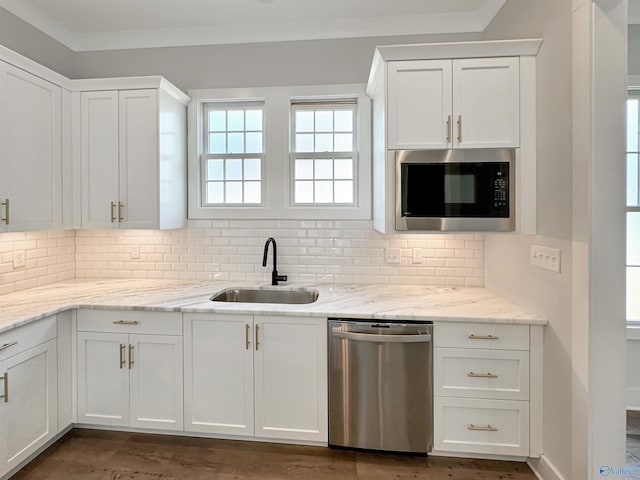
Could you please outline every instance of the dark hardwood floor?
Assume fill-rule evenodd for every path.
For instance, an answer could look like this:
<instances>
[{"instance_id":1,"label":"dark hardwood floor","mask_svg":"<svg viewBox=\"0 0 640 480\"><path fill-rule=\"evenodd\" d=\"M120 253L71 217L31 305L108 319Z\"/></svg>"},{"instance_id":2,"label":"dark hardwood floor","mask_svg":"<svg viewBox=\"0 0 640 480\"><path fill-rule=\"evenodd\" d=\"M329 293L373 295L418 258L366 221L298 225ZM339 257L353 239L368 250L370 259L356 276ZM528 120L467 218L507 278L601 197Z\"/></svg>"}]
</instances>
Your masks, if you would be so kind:
<instances>
[{"instance_id":1,"label":"dark hardwood floor","mask_svg":"<svg viewBox=\"0 0 640 480\"><path fill-rule=\"evenodd\" d=\"M200 480L275 480L288 479L321 480L400 480L406 479L423 480L536 480L535 476L525 463L376 453L314 447L156 435L76 429L65 436L14 476L11 480L123 480L127 479Z\"/></svg>"}]
</instances>

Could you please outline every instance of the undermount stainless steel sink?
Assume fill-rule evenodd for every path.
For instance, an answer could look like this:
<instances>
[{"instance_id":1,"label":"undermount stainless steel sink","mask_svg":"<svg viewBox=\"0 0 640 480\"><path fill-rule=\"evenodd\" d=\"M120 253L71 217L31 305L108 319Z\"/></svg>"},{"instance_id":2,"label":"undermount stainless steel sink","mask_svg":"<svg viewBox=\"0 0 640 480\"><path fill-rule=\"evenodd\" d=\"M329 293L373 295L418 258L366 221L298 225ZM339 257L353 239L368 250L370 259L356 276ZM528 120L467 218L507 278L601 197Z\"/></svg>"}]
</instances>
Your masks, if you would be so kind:
<instances>
[{"instance_id":1,"label":"undermount stainless steel sink","mask_svg":"<svg viewBox=\"0 0 640 480\"><path fill-rule=\"evenodd\" d=\"M318 290L296 289L282 290L258 288L229 288L215 294L209 300L217 302L266 303L293 304L306 304L315 302L318 298L319 294Z\"/></svg>"}]
</instances>

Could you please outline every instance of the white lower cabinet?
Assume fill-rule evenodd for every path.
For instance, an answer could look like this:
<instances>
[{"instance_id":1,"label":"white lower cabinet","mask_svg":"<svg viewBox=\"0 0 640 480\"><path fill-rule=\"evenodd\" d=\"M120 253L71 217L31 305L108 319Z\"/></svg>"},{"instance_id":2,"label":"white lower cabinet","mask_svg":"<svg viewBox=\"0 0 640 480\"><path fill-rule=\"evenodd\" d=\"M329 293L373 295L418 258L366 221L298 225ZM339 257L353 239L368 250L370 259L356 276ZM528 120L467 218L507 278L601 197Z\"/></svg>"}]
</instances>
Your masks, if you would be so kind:
<instances>
[{"instance_id":1,"label":"white lower cabinet","mask_svg":"<svg viewBox=\"0 0 640 480\"><path fill-rule=\"evenodd\" d=\"M436 450L465 453L528 456L529 452L529 413L528 402L447 397L436 397L434 401L434 445Z\"/></svg>"},{"instance_id":2,"label":"white lower cabinet","mask_svg":"<svg viewBox=\"0 0 640 480\"><path fill-rule=\"evenodd\" d=\"M0 476L15 468L57 434L57 351L55 338L23 351L16 350L14 355L0 361ZM11 344L0 337L0 345L5 346ZM20 347L19 340L14 347ZM56 317L52 317L54 326Z\"/></svg>"},{"instance_id":3,"label":"white lower cabinet","mask_svg":"<svg viewBox=\"0 0 640 480\"><path fill-rule=\"evenodd\" d=\"M519 456L530 456L530 394L531 390L530 357L530 337L528 325L465 323L435 323L434 335L434 450L443 452Z\"/></svg>"},{"instance_id":4,"label":"white lower cabinet","mask_svg":"<svg viewBox=\"0 0 640 480\"><path fill-rule=\"evenodd\" d=\"M327 442L327 430L326 319L312 317L215 314L184 314L185 348L185 430L230 435L254 435L258 437L288 440Z\"/></svg>"},{"instance_id":5,"label":"white lower cabinet","mask_svg":"<svg viewBox=\"0 0 640 480\"><path fill-rule=\"evenodd\" d=\"M164 335L168 323L179 322L180 315L162 320L163 314L151 312L113 312L82 310L78 312L78 325L77 344L78 360L77 365L78 423L170 430L183 430L183 356L181 335ZM146 333L116 333L96 331L81 331L89 328L110 330L113 326L134 332L141 331ZM159 317L156 334L152 333L154 328L153 316ZM168 330L176 330L176 325Z\"/></svg>"}]
</instances>

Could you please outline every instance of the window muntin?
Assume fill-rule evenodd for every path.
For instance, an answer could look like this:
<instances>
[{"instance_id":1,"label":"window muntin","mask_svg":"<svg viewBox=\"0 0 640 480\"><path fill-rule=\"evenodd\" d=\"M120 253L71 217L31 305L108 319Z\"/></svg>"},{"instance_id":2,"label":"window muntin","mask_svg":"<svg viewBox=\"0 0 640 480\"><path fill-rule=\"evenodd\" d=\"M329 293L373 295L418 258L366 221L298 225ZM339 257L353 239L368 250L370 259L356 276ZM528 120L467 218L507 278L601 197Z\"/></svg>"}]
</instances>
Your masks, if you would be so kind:
<instances>
[{"instance_id":1,"label":"window muntin","mask_svg":"<svg viewBox=\"0 0 640 480\"><path fill-rule=\"evenodd\" d=\"M264 104L253 102L213 102L203 104L203 152L201 156L202 202L204 206L263 205L263 174L265 162Z\"/></svg>"},{"instance_id":2,"label":"window muntin","mask_svg":"<svg viewBox=\"0 0 640 480\"><path fill-rule=\"evenodd\" d=\"M328 101L319 102L292 102L291 164L290 168L292 180L292 205L355 206L356 192L356 147L357 143L356 132L356 100L336 101Z\"/></svg>"}]
</instances>

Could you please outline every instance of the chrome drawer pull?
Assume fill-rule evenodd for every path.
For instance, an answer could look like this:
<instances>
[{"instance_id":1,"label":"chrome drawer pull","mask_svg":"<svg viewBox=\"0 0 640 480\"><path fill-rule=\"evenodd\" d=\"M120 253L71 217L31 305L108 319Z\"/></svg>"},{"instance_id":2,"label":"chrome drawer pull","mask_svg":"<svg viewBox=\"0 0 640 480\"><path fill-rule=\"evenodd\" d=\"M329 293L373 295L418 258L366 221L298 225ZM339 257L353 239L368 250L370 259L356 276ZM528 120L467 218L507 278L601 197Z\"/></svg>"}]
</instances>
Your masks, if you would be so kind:
<instances>
[{"instance_id":1,"label":"chrome drawer pull","mask_svg":"<svg viewBox=\"0 0 640 480\"><path fill-rule=\"evenodd\" d=\"M9 348L10 347L17 345L18 342L16 341L12 341L14 342L7 343L1 346L0 347L0 351L2 351Z\"/></svg>"},{"instance_id":2,"label":"chrome drawer pull","mask_svg":"<svg viewBox=\"0 0 640 480\"><path fill-rule=\"evenodd\" d=\"M4 390L3 395L0 395L0 399L4 399L4 403L8 403L9 394L8 389L9 391L8 378L8 372L5 372L4 376L0 377L0 379L3 379L4 386Z\"/></svg>"},{"instance_id":3,"label":"chrome drawer pull","mask_svg":"<svg viewBox=\"0 0 640 480\"><path fill-rule=\"evenodd\" d=\"M121 320L117 321L114 321L113 324L120 325L137 325L140 323L137 321L130 321Z\"/></svg>"},{"instance_id":4,"label":"chrome drawer pull","mask_svg":"<svg viewBox=\"0 0 640 480\"><path fill-rule=\"evenodd\" d=\"M129 365L129 369L132 369L133 365L134 367L133 353L134 349L134 345L130 344L129 346L128 353Z\"/></svg>"},{"instance_id":5,"label":"chrome drawer pull","mask_svg":"<svg viewBox=\"0 0 640 480\"><path fill-rule=\"evenodd\" d=\"M497 431L499 430L495 427L491 425L477 425L471 424L467 426L468 430L481 431Z\"/></svg>"},{"instance_id":6,"label":"chrome drawer pull","mask_svg":"<svg viewBox=\"0 0 640 480\"><path fill-rule=\"evenodd\" d=\"M258 351L260 343L259 340L259 326L257 323L255 326L255 350Z\"/></svg>"},{"instance_id":7,"label":"chrome drawer pull","mask_svg":"<svg viewBox=\"0 0 640 480\"><path fill-rule=\"evenodd\" d=\"M472 333L468 336L469 339L473 339L492 340L496 340L500 338L498 337L490 334L488 335L476 335Z\"/></svg>"},{"instance_id":8,"label":"chrome drawer pull","mask_svg":"<svg viewBox=\"0 0 640 480\"><path fill-rule=\"evenodd\" d=\"M498 378L498 375L493 373L488 372L486 373L477 373L470 371L467 375L469 376L467 377L480 378Z\"/></svg>"},{"instance_id":9,"label":"chrome drawer pull","mask_svg":"<svg viewBox=\"0 0 640 480\"><path fill-rule=\"evenodd\" d=\"M126 348L124 344L120 344L120 361L119 365L120 369L123 369L126 364L125 355L125 348Z\"/></svg>"},{"instance_id":10,"label":"chrome drawer pull","mask_svg":"<svg viewBox=\"0 0 640 480\"><path fill-rule=\"evenodd\" d=\"M5 201L0 203L0 205L4 206L5 208L5 218L4 218L0 220L5 222L5 225L9 225L9 210L10 206L9 199L5 199Z\"/></svg>"}]
</instances>

